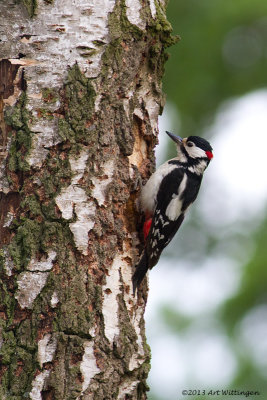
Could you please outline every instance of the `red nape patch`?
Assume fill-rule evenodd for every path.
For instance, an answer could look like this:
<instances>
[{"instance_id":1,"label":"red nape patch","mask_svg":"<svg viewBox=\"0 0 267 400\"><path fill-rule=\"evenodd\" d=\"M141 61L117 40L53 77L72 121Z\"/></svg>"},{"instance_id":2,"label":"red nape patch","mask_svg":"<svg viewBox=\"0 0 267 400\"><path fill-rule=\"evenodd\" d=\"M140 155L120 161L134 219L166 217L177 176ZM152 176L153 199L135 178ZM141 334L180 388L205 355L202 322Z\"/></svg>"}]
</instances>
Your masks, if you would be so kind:
<instances>
[{"instance_id":1,"label":"red nape patch","mask_svg":"<svg viewBox=\"0 0 267 400\"><path fill-rule=\"evenodd\" d=\"M206 154L210 161L213 157L213 153L210 151L206 151Z\"/></svg>"},{"instance_id":2,"label":"red nape patch","mask_svg":"<svg viewBox=\"0 0 267 400\"><path fill-rule=\"evenodd\" d=\"M152 222L152 218L149 219L144 222L143 230L144 238L146 240L150 230Z\"/></svg>"}]
</instances>

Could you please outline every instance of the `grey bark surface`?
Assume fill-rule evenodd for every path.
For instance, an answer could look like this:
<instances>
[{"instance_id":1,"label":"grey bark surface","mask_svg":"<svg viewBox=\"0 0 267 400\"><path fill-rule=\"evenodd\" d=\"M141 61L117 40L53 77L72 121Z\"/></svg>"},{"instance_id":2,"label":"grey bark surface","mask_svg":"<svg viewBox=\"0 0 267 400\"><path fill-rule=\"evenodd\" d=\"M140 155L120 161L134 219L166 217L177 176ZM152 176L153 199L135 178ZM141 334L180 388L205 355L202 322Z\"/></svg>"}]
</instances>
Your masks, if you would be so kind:
<instances>
[{"instance_id":1,"label":"grey bark surface","mask_svg":"<svg viewBox=\"0 0 267 400\"><path fill-rule=\"evenodd\" d=\"M157 139L157 117L162 108L161 81L165 59L164 49L172 44L171 28L166 19L164 2L155 0L135 1L35 0L14 1L0 1L0 290L0 398L9 400L30 399L38 400L89 399L146 399L150 355L145 336L144 313L148 289L144 284L136 297L132 295L131 277L142 243L136 201L142 181L148 178L154 167L153 148Z\"/></svg>"}]
</instances>

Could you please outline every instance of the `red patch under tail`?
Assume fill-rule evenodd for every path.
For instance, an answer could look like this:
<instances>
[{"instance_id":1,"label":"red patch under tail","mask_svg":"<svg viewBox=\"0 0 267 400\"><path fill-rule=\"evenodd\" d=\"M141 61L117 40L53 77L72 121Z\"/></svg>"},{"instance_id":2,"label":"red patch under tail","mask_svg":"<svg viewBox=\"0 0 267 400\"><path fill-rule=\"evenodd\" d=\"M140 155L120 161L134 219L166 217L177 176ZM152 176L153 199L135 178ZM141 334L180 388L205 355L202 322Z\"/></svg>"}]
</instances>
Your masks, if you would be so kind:
<instances>
[{"instance_id":1,"label":"red patch under tail","mask_svg":"<svg viewBox=\"0 0 267 400\"><path fill-rule=\"evenodd\" d=\"M152 218L150 218L148 219L144 222L143 230L144 238L146 240L148 236L151 226L152 222Z\"/></svg>"}]
</instances>

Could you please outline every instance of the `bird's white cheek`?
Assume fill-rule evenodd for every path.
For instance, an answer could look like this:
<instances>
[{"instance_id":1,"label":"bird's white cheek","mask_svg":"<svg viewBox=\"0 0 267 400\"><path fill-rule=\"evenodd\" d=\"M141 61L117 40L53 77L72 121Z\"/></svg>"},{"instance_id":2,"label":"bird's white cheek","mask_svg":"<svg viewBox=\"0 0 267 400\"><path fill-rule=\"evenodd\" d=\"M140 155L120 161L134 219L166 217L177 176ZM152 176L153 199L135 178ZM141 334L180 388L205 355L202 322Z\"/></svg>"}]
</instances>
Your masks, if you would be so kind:
<instances>
[{"instance_id":1,"label":"bird's white cheek","mask_svg":"<svg viewBox=\"0 0 267 400\"><path fill-rule=\"evenodd\" d=\"M201 158L206 157L206 155L205 151L197 147L193 147L189 149L187 149L187 150L189 154L192 158Z\"/></svg>"}]
</instances>

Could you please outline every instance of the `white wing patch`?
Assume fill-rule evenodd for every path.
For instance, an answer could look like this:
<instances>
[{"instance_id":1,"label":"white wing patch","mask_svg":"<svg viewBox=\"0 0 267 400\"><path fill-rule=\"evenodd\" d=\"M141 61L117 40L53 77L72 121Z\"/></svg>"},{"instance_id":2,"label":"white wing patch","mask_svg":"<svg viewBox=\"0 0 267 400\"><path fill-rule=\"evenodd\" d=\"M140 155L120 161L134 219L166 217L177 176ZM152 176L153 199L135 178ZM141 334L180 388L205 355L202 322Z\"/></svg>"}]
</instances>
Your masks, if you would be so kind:
<instances>
[{"instance_id":1,"label":"white wing patch","mask_svg":"<svg viewBox=\"0 0 267 400\"><path fill-rule=\"evenodd\" d=\"M181 201L181 197L185 189L187 180L187 176L185 173L179 187L178 194L174 194L172 199L169 204L166 210L166 215L169 219L169 220L173 221L177 220L180 215L182 210L182 206L183 202Z\"/></svg>"}]
</instances>

